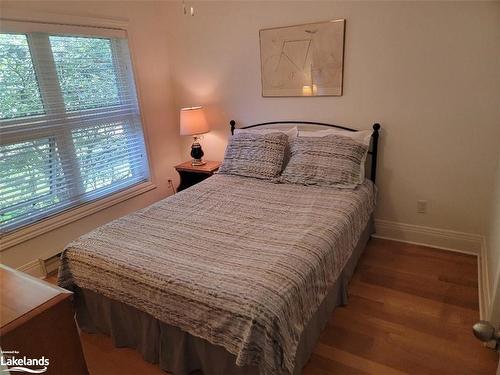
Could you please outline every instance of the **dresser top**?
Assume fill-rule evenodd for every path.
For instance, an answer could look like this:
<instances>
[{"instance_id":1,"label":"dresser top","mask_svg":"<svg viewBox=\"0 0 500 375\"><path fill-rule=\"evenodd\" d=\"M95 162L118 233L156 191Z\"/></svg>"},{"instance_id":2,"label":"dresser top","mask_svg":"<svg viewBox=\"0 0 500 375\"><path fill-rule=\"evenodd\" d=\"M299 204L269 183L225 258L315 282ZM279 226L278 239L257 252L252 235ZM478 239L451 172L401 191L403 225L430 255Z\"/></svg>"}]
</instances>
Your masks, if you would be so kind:
<instances>
[{"instance_id":1,"label":"dresser top","mask_svg":"<svg viewBox=\"0 0 500 375\"><path fill-rule=\"evenodd\" d=\"M210 174L214 172L220 167L221 163L217 161L206 161L206 164L199 166L193 166L190 161L188 161L175 166L176 171L186 171L202 173L206 173Z\"/></svg>"},{"instance_id":2,"label":"dresser top","mask_svg":"<svg viewBox=\"0 0 500 375\"><path fill-rule=\"evenodd\" d=\"M19 271L13 269L4 265L0 264L0 330L4 333L6 326L12 324L17 320L30 315L34 315L38 312L44 311L43 306L49 302L56 302L69 297L72 293L64 289L53 285Z\"/></svg>"}]
</instances>

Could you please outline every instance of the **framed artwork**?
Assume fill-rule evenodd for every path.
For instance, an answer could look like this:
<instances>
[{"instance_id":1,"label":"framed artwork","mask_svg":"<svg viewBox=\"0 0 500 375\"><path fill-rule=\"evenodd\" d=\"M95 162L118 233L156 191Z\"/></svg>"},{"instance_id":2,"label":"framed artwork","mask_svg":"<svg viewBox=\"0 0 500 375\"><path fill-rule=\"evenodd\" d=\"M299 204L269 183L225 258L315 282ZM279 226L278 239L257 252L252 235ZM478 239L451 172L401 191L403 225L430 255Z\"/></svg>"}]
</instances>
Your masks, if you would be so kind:
<instances>
[{"instance_id":1,"label":"framed artwork","mask_svg":"<svg viewBox=\"0 0 500 375\"><path fill-rule=\"evenodd\" d=\"M330 21L283 27L264 29L259 32L260 42L262 91L263 97L310 96L342 96L345 19Z\"/></svg>"}]
</instances>

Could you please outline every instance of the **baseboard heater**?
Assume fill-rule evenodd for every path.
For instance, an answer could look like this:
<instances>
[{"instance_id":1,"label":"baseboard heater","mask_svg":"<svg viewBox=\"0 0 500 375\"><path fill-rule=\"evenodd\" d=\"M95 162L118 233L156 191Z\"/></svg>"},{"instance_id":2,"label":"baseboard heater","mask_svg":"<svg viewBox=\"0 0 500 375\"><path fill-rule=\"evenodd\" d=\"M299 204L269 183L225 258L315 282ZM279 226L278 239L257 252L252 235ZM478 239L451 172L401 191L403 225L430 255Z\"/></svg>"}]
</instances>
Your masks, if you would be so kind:
<instances>
[{"instance_id":1,"label":"baseboard heater","mask_svg":"<svg viewBox=\"0 0 500 375\"><path fill-rule=\"evenodd\" d=\"M39 258L38 260L40 265L41 270L44 276L45 277L46 277L50 274L58 270L61 253L59 253L46 259Z\"/></svg>"}]
</instances>

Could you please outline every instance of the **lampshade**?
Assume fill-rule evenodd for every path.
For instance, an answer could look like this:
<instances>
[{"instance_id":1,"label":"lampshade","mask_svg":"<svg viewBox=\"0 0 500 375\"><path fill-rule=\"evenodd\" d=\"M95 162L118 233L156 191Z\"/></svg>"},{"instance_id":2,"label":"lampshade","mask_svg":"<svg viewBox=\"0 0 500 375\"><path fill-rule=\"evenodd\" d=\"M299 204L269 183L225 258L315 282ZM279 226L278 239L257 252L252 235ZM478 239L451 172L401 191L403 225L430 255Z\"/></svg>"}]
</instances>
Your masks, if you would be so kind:
<instances>
[{"instance_id":1,"label":"lampshade","mask_svg":"<svg viewBox=\"0 0 500 375\"><path fill-rule=\"evenodd\" d=\"M210 130L209 129L208 124L204 115L203 108L202 106L195 107L183 108L180 111L180 135L196 135L206 133Z\"/></svg>"}]
</instances>

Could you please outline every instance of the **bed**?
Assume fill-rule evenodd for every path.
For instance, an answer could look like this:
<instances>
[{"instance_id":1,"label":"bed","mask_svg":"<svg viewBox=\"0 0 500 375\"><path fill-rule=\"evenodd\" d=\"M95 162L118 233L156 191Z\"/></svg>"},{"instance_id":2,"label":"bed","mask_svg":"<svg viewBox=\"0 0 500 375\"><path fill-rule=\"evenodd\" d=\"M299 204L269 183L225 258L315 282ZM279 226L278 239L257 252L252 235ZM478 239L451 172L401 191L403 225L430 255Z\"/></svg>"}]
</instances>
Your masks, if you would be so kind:
<instances>
[{"instance_id":1,"label":"bed","mask_svg":"<svg viewBox=\"0 0 500 375\"><path fill-rule=\"evenodd\" d=\"M337 189L332 187L283 184L252 178L219 174L153 205L109 223L70 243L62 254L58 284L75 292L76 317L80 328L88 332L102 332L111 336L115 345L136 348L146 361L157 363L164 370L177 374L187 374L197 371L207 374L299 374L334 308L347 302L347 284L373 229L372 216L375 204L375 186L377 147L379 124L374 124L369 164L370 177L355 189ZM311 126L339 126L312 122L299 122ZM274 122L253 125L245 128L280 124ZM231 120L231 132L236 124ZM340 127L348 132L356 130Z\"/></svg>"}]
</instances>

